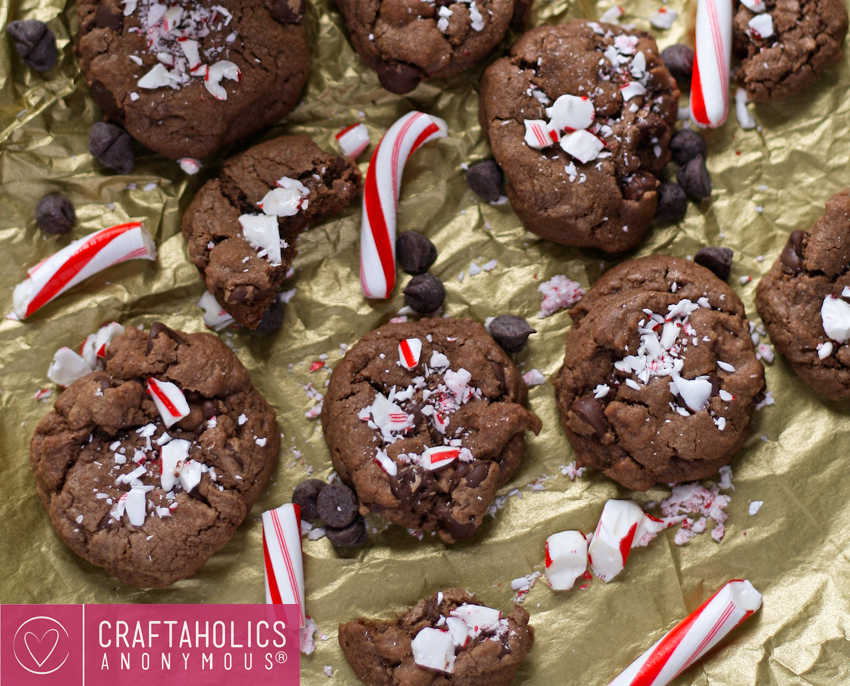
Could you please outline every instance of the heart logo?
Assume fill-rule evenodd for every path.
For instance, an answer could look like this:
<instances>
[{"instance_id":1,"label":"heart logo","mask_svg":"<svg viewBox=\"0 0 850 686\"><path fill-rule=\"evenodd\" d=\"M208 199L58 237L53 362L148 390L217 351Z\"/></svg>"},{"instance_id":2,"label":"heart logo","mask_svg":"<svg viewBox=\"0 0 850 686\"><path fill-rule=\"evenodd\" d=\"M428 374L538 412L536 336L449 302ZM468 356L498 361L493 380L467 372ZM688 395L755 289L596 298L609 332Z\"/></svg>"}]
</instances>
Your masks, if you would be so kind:
<instances>
[{"instance_id":1,"label":"heart logo","mask_svg":"<svg viewBox=\"0 0 850 686\"><path fill-rule=\"evenodd\" d=\"M59 641L59 632L55 629L47 629L40 638L31 632L26 632L24 636L24 643L30 655L40 669L53 653ZM35 655L44 655L41 659Z\"/></svg>"}]
</instances>

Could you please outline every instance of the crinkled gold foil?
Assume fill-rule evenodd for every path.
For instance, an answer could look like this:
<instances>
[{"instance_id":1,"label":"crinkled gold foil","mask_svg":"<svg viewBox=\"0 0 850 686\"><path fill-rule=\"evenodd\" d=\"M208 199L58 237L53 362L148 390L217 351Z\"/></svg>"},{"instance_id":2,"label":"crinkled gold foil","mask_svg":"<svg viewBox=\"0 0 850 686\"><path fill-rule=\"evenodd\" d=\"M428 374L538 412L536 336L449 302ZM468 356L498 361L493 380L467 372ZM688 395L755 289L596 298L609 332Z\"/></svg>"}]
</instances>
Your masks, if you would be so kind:
<instances>
[{"instance_id":1,"label":"crinkled gold foil","mask_svg":"<svg viewBox=\"0 0 850 686\"><path fill-rule=\"evenodd\" d=\"M25 278L25 269L79 236L130 219L143 220L161 249L157 263L135 261L107 270L56 299L24 323L0 319L0 601L8 603L264 602L260 513L290 499L292 488L309 474L325 479L332 469L318 420L309 418L308 383L321 392L342 349L387 320L402 306L401 283L388 303L364 300L358 282L359 205L303 234L283 330L269 338L222 332L276 410L284 438L279 468L246 522L199 574L163 590L132 589L75 556L57 537L38 498L27 458L31 433L57 396L45 374L55 349L79 343L106 321L148 326L157 319L186 332L205 330L196 304L204 288L179 232L179 217L200 185L218 171L224 154L190 178L171 160L141 151L133 175L119 177L92 160L87 150L88 128L100 117L72 54L79 28L73 3L2 0L2 23L21 18L45 19L58 37L60 64L44 77L22 65L7 39L0 51L0 240L3 250L1 314L12 311L11 288ZM725 538L718 544L705 534L683 547L674 546L672 529L631 555L625 572L608 585L594 579L587 589L556 594L540 581L524 600L536 630L536 644L515 683L603 685L730 578L748 578L764 595L763 608L715 652L679 678L675 684L845 684L850 682L850 563L850 481L847 477L848 406L818 397L779 359L767 367L767 381L777 403L756 413L753 435L732 462L735 478ZM416 107L447 119L450 136L418 151L406 166L399 206L399 230L420 229L436 243L440 255L432 270L447 284L446 314L480 320L509 311L526 317L538 330L516 362L551 377L560 365L569 318L565 311L540 320L538 284L560 273L589 286L613 262L605 256L550 244L525 231L508 204L490 205L474 198L463 179L463 167L490 155L478 123L477 85L484 65L456 79L423 84L406 98L383 91L350 47L340 14L329 0L317 0L306 17L313 45L313 69L301 103L284 122L229 151L285 133L307 133L327 150L335 150L334 134L348 123L363 120L375 142L397 117ZM606 499L660 500L670 493L663 486L635 495L595 472L573 482L558 469L575 458L559 424L551 383L531 388L529 404L545 422L541 436L529 438L524 462L502 494L519 489L470 541L449 547L370 518L377 530L361 550L336 549L325 539L304 542L307 608L326 638L301 664L304 685L357 683L335 640L337 623L358 616L389 616L442 587L464 585L485 604L508 610L512 602L511 580L543 568L543 541L556 530L592 531ZM785 102L753 107L759 129L743 131L732 112L722 129L706 132L714 190L710 200L691 205L681 225L656 227L635 254L664 253L687 256L706 244L734 248L733 282L755 322L754 285L777 256L792 228L810 228L831 195L850 183L850 77L846 57L803 93ZM695 1L671 0L665 6L681 15L669 31L651 30L647 19L662 1L638 0L628 4L622 21L653 32L662 47L686 39ZM34 206L48 192L62 192L74 202L79 220L71 236L46 239L34 224ZM600 15L610 4L536 0L532 25ZM470 262L499 261L494 272L469 276ZM54 391L47 404L32 397L43 387ZM328 364L311 375L310 363L325 355ZM752 500L765 502L755 517L747 513ZM542 490L530 489L543 476Z\"/></svg>"}]
</instances>

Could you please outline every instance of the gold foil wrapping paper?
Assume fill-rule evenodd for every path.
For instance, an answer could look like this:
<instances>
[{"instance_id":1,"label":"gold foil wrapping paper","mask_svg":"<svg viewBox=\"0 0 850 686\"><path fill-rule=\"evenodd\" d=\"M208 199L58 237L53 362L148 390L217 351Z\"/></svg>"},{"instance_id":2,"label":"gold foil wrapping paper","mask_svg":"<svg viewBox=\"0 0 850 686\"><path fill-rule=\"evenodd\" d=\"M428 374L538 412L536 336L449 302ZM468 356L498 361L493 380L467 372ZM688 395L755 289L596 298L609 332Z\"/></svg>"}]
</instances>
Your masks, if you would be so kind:
<instances>
[{"instance_id":1,"label":"gold foil wrapping paper","mask_svg":"<svg viewBox=\"0 0 850 686\"><path fill-rule=\"evenodd\" d=\"M403 274L391 301L365 301L358 282L359 205L312 228L301 237L295 275L285 286L296 289L280 333L266 338L230 331L221 333L251 372L253 381L275 407L284 437L278 470L243 526L197 575L166 589L147 591L130 588L75 556L57 537L37 496L28 460L29 437L59 392L45 377L54 352L61 346L74 347L106 321L148 326L156 320L186 331L205 330L197 302L204 288L179 231L180 216L201 184L216 173L225 155L283 133L308 133L326 150L335 150L334 133L351 122L364 121L375 143L398 116L417 108L446 119L450 138L427 145L412 157L405 170L399 206L399 230L420 229L436 243L440 256L432 269L447 285L446 314L478 320L508 312L525 316L539 332L516 360L523 370L540 369L549 380L559 366L570 319L564 311L540 320L539 284L560 273L589 286L612 263L606 256L550 244L525 231L508 204L490 205L474 198L463 179L463 168L490 155L478 123L477 86L484 64L457 79L423 84L406 98L383 91L350 47L340 13L329 0L314 0L307 17L313 55L312 72L301 102L285 121L209 161L197 176L185 175L175 162L140 149L134 174L120 177L94 162L86 149L89 126L100 118L72 53L79 28L73 3L3 0L0 20L35 18L47 21L57 36L61 61L45 78L21 64L8 39L0 45L0 238L2 252L0 315L12 311L12 290L32 264L86 233L130 219L143 220L161 249L158 262L135 261L107 270L53 301L24 323L0 318L0 601L8 603L260 603L264 601L260 513L289 500L294 486L309 475L325 479L332 469L318 420L304 417L314 402L305 390L309 383L321 393L342 348L391 318L402 305ZM594 579L586 589L556 594L540 581L524 600L536 631L536 643L516 682L530 686L561 684L603 685L730 578L748 578L764 595L763 608L714 653L679 678L675 684L850 684L850 500L848 407L816 396L779 357L767 367L767 383L777 403L756 412L752 436L733 460L734 484L725 537L719 544L703 534L681 548L673 544L673 529L631 554L625 571L608 585ZM540 437L529 437L524 462L502 494L518 489L470 541L450 547L369 518L376 532L362 549L336 549L326 540L303 540L308 611L327 640L318 639L315 653L301 659L303 684L357 684L335 640L337 623L358 616L388 617L438 589L459 584L477 593L481 603L508 610L512 603L511 580L543 569L543 542L548 535L567 528L591 532L607 498L659 501L671 492L661 485L644 494L630 493L596 472L572 481L559 470L575 458L561 430L550 381L531 389L529 404L545 423ZM704 244L734 248L733 284L755 323L754 285L775 259L792 228L810 228L830 196L850 183L850 77L846 57L800 95L785 102L753 107L758 129L742 131L732 110L723 128L706 132L714 189L710 200L691 205L682 224L655 227L635 254L693 255ZM71 236L46 239L34 224L34 206L48 192L65 193L76 206L78 222ZM598 18L610 3L536 0L532 24L557 23L573 17ZM664 6L680 14L670 31L651 29L661 47L687 39L695 2L672 0ZM662 0L630 1L622 21L644 29ZM470 262L498 261L495 271L469 276ZM54 389L47 403L33 399L41 388ZM310 363L324 354L328 364L311 374ZM752 500L765 502L754 517L747 513ZM365 173L372 148L359 161Z\"/></svg>"}]
</instances>

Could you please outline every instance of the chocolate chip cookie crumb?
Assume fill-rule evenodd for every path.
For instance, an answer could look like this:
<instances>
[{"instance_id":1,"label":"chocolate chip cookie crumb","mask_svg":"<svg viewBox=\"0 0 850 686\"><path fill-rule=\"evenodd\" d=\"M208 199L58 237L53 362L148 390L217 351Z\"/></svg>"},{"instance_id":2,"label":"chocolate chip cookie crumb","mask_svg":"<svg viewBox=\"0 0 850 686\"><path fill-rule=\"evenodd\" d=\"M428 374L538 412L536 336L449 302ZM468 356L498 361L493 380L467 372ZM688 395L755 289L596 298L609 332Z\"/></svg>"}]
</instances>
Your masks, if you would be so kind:
<instances>
[{"instance_id":1,"label":"chocolate chip cookie crumb","mask_svg":"<svg viewBox=\"0 0 850 686\"><path fill-rule=\"evenodd\" d=\"M704 247L697 251L693 259L695 263L705 267L711 271L719 278L723 280L727 280L731 272L732 262L734 253L731 249L720 247Z\"/></svg>"},{"instance_id":2,"label":"chocolate chip cookie crumb","mask_svg":"<svg viewBox=\"0 0 850 686\"><path fill-rule=\"evenodd\" d=\"M44 233L52 235L60 235L70 232L73 228L76 218L73 204L65 197L59 194L51 194L42 198L37 205L35 215L37 224Z\"/></svg>"},{"instance_id":3,"label":"chocolate chip cookie crumb","mask_svg":"<svg viewBox=\"0 0 850 686\"><path fill-rule=\"evenodd\" d=\"M293 490L292 502L299 506L302 519L312 522L320 518L317 507L317 499L322 490L328 485L325 482L317 479L310 479L302 482Z\"/></svg>"},{"instance_id":4,"label":"chocolate chip cookie crumb","mask_svg":"<svg viewBox=\"0 0 850 686\"><path fill-rule=\"evenodd\" d=\"M677 181L690 199L697 201L710 197L712 188L711 178L706 166L704 158L701 154L699 154L677 170Z\"/></svg>"},{"instance_id":5,"label":"chocolate chip cookie crumb","mask_svg":"<svg viewBox=\"0 0 850 686\"><path fill-rule=\"evenodd\" d=\"M693 70L693 65L695 57L695 52L690 46L683 44L675 44L668 47L662 51L661 56L671 74L672 74L680 88L690 89Z\"/></svg>"},{"instance_id":6,"label":"chocolate chip cookie crumb","mask_svg":"<svg viewBox=\"0 0 850 686\"><path fill-rule=\"evenodd\" d=\"M655 218L661 221L675 223L680 221L685 217L687 210L687 195L683 189L675 182L664 181L659 186L657 191L658 195L658 202L655 215Z\"/></svg>"},{"instance_id":7,"label":"chocolate chip cookie crumb","mask_svg":"<svg viewBox=\"0 0 850 686\"><path fill-rule=\"evenodd\" d=\"M491 322L488 327L489 332L496 342L508 353L517 353L524 349L529 335L536 332L524 318L510 314L496 316Z\"/></svg>"},{"instance_id":8,"label":"chocolate chip cookie crumb","mask_svg":"<svg viewBox=\"0 0 850 686\"><path fill-rule=\"evenodd\" d=\"M418 275L427 272L437 258L437 247L426 237L417 231L407 231L400 234L396 243L396 258L401 269L411 275Z\"/></svg>"},{"instance_id":9,"label":"chocolate chip cookie crumb","mask_svg":"<svg viewBox=\"0 0 850 686\"><path fill-rule=\"evenodd\" d=\"M670 149L673 161L680 166L686 164L692 159L698 155L702 155L703 158L708 158L708 152L707 145L701 134L691 129L682 129L675 134L670 142Z\"/></svg>"},{"instance_id":10,"label":"chocolate chip cookie crumb","mask_svg":"<svg viewBox=\"0 0 850 686\"><path fill-rule=\"evenodd\" d=\"M431 274L422 274L413 277L403 291L406 304L418 313L429 314L437 311L443 304L445 297L445 289L441 279Z\"/></svg>"},{"instance_id":11,"label":"chocolate chip cookie crumb","mask_svg":"<svg viewBox=\"0 0 850 686\"><path fill-rule=\"evenodd\" d=\"M126 131L120 127L110 123L98 122L91 127L88 143L89 151L97 161L121 174L129 174L134 170L135 160L132 139Z\"/></svg>"},{"instance_id":12,"label":"chocolate chip cookie crumb","mask_svg":"<svg viewBox=\"0 0 850 686\"><path fill-rule=\"evenodd\" d=\"M358 514L359 505L356 496L352 490L343 484L333 482L320 491L317 497L316 505L319 517L331 527L338 529L348 526Z\"/></svg>"},{"instance_id":13,"label":"chocolate chip cookie crumb","mask_svg":"<svg viewBox=\"0 0 850 686\"><path fill-rule=\"evenodd\" d=\"M57 49L55 36L51 29L43 22L35 20L17 20L9 23L5 30L12 39L15 47L23 62L39 72L47 72L55 65L57 58Z\"/></svg>"},{"instance_id":14,"label":"chocolate chip cookie crumb","mask_svg":"<svg viewBox=\"0 0 850 686\"><path fill-rule=\"evenodd\" d=\"M495 202L505 195L505 190L502 170L495 160L485 160L470 167L466 173L466 180L470 188L476 195L489 202Z\"/></svg>"}]
</instances>

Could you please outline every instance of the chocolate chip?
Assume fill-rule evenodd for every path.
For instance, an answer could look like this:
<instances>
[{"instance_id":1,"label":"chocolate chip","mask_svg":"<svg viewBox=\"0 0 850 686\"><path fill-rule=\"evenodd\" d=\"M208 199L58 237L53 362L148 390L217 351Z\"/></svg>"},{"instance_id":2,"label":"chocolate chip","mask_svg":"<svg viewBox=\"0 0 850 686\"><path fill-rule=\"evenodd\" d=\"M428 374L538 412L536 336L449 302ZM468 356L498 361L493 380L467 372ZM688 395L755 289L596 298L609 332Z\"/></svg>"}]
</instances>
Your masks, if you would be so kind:
<instances>
[{"instance_id":1,"label":"chocolate chip","mask_svg":"<svg viewBox=\"0 0 850 686\"><path fill-rule=\"evenodd\" d=\"M478 487L489 476L491 468L494 463L487 460L478 460L471 463L462 463L453 475L451 479L451 490L458 486L461 481L465 481L466 487L474 489Z\"/></svg>"},{"instance_id":2,"label":"chocolate chip","mask_svg":"<svg viewBox=\"0 0 850 686\"><path fill-rule=\"evenodd\" d=\"M434 312L442 306L445 298L445 291L442 281L437 277L431 274L421 274L413 277L403 291L406 304L418 313L426 314Z\"/></svg>"},{"instance_id":3,"label":"chocolate chip","mask_svg":"<svg viewBox=\"0 0 850 686\"><path fill-rule=\"evenodd\" d=\"M701 134L691 129L683 129L675 134L672 138L669 145L673 161L680 165L684 165L698 155L702 155L706 159L708 155L707 145Z\"/></svg>"},{"instance_id":4,"label":"chocolate chip","mask_svg":"<svg viewBox=\"0 0 850 686\"><path fill-rule=\"evenodd\" d=\"M604 413L604 409L601 403L594 397L586 396L576 400L571 407L572 412L590 426L591 426L595 435L601 438L608 432L610 425Z\"/></svg>"},{"instance_id":5,"label":"chocolate chip","mask_svg":"<svg viewBox=\"0 0 850 686\"><path fill-rule=\"evenodd\" d=\"M664 181L659 186L657 190L658 201L655 214L655 218L661 221L668 222L680 222L684 217L687 210L687 196L684 190L677 183L673 182Z\"/></svg>"},{"instance_id":6,"label":"chocolate chip","mask_svg":"<svg viewBox=\"0 0 850 686\"><path fill-rule=\"evenodd\" d=\"M162 333L179 345L183 345L188 344L186 340L171 328L158 321L157 321L152 324L146 344L146 350L145 355L150 354L153 348L155 338Z\"/></svg>"},{"instance_id":7,"label":"chocolate chip","mask_svg":"<svg viewBox=\"0 0 850 686\"><path fill-rule=\"evenodd\" d=\"M367 541L368 537L365 521L362 517L359 517L350 524L343 528L326 527L326 536L331 543L338 546L349 547L357 547L362 545Z\"/></svg>"},{"instance_id":8,"label":"chocolate chip","mask_svg":"<svg viewBox=\"0 0 850 686\"><path fill-rule=\"evenodd\" d=\"M27 20L23 21L14 21L8 24L6 31L13 41L16 50L22 58L23 62L40 72L49 71L55 64L57 57L57 49L55 36L45 23L37 20Z\"/></svg>"},{"instance_id":9,"label":"chocolate chip","mask_svg":"<svg viewBox=\"0 0 850 686\"><path fill-rule=\"evenodd\" d=\"M510 314L496 316L488 326L491 337L507 352L514 353L520 352L525 346L529 335L537 332L521 317Z\"/></svg>"},{"instance_id":10,"label":"chocolate chip","mask_svg":"<svg viewBox=\"0 0 850 686\"><path fill-rule=\"evenodd\" d=\"M134 170L135 161L132 140L128 133L120 127L106 122L96 122L91 129L88 144L91 154L102 164L116 171L120 174L129 174Z\"/></svg>"},{"instance_id":11,"label":"chocolate chip","mask_svg":"<svg viewBox=\"0 0 850 686\"><path fill-rule=\"evenodd\" d=\"M787 242L780 256L781 263L794 274L803 270L803 240L805 236L805 232L801 230L796 230L791 233Z\"/></svg>"},{"instance_id":12,"label":"chocolate chip","mask_svg":"<svg viewBox=\"0 0 850 686\"><path fill-rule=\"evenodd\" d=\"M402 63L390 63L382 62L377 69L378 78L381 85L388 91L398 95L402 95L411 92L417 87L424 76L423 72L414 66Z\"/></svg>"},{"instance_id":13,"label":"chocolate chip","mask_svg":"<svg viewBox=\"0 0 850 686\"><path fill-rule=\"evenodd\" d=\"M506 391L505 376L505 371L502 365L492 360L489 360L490 365L496 377L499 382L500 388L503 393Z\"/></svg>"},{"instance_id":14,"label":"chocolate chip","mask_svg":"<svg viewBox=\"0 0 850 686\"><path fill-rule=\"evenodd\" d=\"M116 7L111 7L105 2L101 2L98 6L95 15L95 24L97 28L106 29L110 29L114 31L120 30L123 26L123 13Z\"/></svg>"},{"instance_id":15,"label":"chocolate chip","mask_svg":"<svg viewBox=\"0 0 850 686\"><path fill-rule=\"evenodd\" d=\"M321 490L317 498L317 510L320 517L331 527L340 529L349 525L357 516L359 508L357 498L352 490L340 483L332 483Z\"/></svg>"},{"instance_id":16,"label":"chocolate chip","mask_svg":"<svg viewBox=\"0 0 850 686\"><path fill-rule=\"evenodd\" d=\"M712 187L711 178L702 155L698 155L677 170L677 179L679 184L691 200L701 200L710 196Z\"/></svg>"},{"instance_id":17,"label":"chocolate chip","mask_svg":"<svg viewBox=\"0 0 850 686\"><path fill-rule=\"evenodd\" d=\"M210 419L218 414L218 402L212 399L208 399L203 401L202 408L202 413L205 420L209 420Z\"/></svg>"},{"instance_id":18,"label":"chocolate chip","mask_svg":"<svg viewBox=\"0 0 850 686\"><path fill-rule=\"evenodd\" d=\"M302 482L294 489L292 497L292 502L299 506L301 517L306 520L312 522L320 518L317 507L317 499L320 493L326 488L327 484L323 481L316 479L310 479Z\"/></svg>"},{"instance_id":19,"label":"chocolate chip","mask_svg":"<svg viewBox=\"0 0 850 686\"><path fill-rule=\"evenodd\" d=\"M396 253L397 261L402 270L412 275L417 275L425 273L437 259L437 250L435 246L427 237L415 231L407 231L399 235L396 244Z\"/></svg>"},{"instance_id":20,"label":"chocolate chip","mask_svg":"<svg viewBox=\"0 0 850 686\"><path fill-rule=\"evenodd\" d=\"M104 84L98 80L93 80L90 87L93 99L103 111L112 117L123 118L124 114L124 110L117 102L112 92L108 90Z\"/></svg>"},{"instance_id":21,"label":"chocolate chip","mask_svg":"<svg viewBox=\"0 0 850 686\"><path fill-rule=\"evenodd\" d=\"M268 335L277 332L281 327L284 320L284 305L277 296L263 315L254 332L263 335Z\"/></svg>"},{"instance_id":22,"label":"chocolate chip","mask_svg":"<svg viewBox=\"0 0 850 686\"><path fill-rule=\"evenodd\" d=\"M676 80L681 87L689 88L691 83L695 53L693 49L686 45L682 44L675 44L662 51L661 57L671 74Z\"/></svg>"},{"instance_id":23,"label":"chocolate chip","mask_svg":"<svg viewBox=\"0 0 850 686\"><path fill-rule=\"evenodd\" d=\"M236 303L240 303L248 299L251 294L253 289L250 285L241 284L234 287L229 293L226 298L228 302Z\"/></svg>"},{"instance_id":24,"label":"chocolate chip","mask_svg":"<svg viewBox=\"0 0 850 686\"><path fill-rule=\"evenodd\" d=\"M640 171L633 175L626 185L623 190L623 199L631 201L638 201L648 192L656 189L658 185L658 181L651 173Z\"/></svg>"},{"instance_id":25,"label":"chocolate chip","mask_svg":"<svg viewBox=\"0 0 850 686\"><path fill-rule=\"evenodd\" d=\"M470 167L466 173L466 181L472 191L484 200L491 202L497 202L505 193L502 169L494 160L490 159L478 163Z\"/></svg>"},{"instance_id":26,"label":"chocolate chip","mask_svg":"<svg viewBox=\"0 0 850 686\"><path fill-rule=\"evenodd\" d=\"M694 262L710 270L718 277L722 280L726 280L730 276L733 256L733 252L730 248L705 247L698 250L694 256Z\"/></svg>"},{"instance_id":27,"label":"chocolate chip","mask_svg":"<svg viewBox=\"0 0 850 686\"><path fill-rule=\"evenodd\" d=\"M269 10L272 17L277 21L284 24L301 24L305 13L305 5L304 0L272 0Z\"/></svg>"},{"instance_id":28,"label":"chocolate chip","mask_svg":"<svg viewBox=\"0 0 850 686\"><path fill-rule=\"evenodd\" d=\"M419 469L413 466L399 469L397 475L389 477L391 489L403 508L408 509L434 494L436 490L436 480L432 471Z\"/></svg>"},{"instance_id":29,"label":"chocolate chip","mask_svg":"<svg viewBox=\"0 0 850 686\"><path fill-rule=\"evenodd\" d=\"M73 205L66 197L58 194L50 194L40 199L35 212L36 222L43 232L53 235L65 234L71 231L75 222L75 213Z\"/></svg>"}]
</instances>

